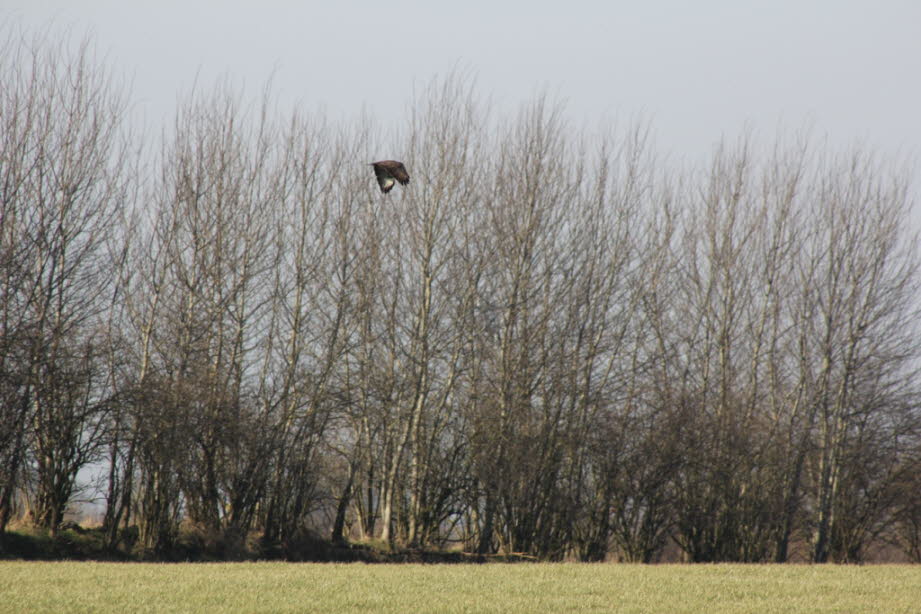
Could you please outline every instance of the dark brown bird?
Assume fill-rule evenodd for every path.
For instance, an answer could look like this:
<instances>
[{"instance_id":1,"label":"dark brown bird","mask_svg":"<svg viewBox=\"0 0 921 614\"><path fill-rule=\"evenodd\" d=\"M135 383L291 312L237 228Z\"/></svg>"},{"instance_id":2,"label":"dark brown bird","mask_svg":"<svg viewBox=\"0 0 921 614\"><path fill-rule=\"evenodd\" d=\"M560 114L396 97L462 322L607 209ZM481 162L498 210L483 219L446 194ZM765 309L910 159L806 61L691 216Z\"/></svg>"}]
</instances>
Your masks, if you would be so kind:
<instances>
[{"instance_id":1,"label":"dark brown bird","mask_svg":"<svg viewBox=\"0 0 921 614\"><path fill-rule=\"evenodd\" d=\"M382 192L387 194L393 187L396 181L403 185L408 184L410 178L402 162L391 160L385 160L372 163L376 177Z\"/></svg>"}]
</instances>

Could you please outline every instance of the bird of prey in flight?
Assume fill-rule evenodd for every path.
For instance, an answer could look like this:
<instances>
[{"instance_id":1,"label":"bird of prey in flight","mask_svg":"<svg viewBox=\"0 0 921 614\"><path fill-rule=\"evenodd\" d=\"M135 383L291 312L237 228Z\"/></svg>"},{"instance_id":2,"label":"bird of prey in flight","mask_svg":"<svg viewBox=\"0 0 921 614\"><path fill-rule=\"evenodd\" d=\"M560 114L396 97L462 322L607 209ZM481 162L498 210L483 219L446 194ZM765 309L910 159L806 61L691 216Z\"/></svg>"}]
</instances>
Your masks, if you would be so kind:
<instances>
[{"instance_id":1,"label":"bird of prey in flight","mask_svg":"<svg viewBox=\"0 0 921 614\"><path fill-rule=\"evenodd\" d=\"M385 160L372 163L378 183L382 192L387 193L391 190L396 181L405 186L409 181L409 176L402 162L391 160Z\"/></svg>"}]
</instances>

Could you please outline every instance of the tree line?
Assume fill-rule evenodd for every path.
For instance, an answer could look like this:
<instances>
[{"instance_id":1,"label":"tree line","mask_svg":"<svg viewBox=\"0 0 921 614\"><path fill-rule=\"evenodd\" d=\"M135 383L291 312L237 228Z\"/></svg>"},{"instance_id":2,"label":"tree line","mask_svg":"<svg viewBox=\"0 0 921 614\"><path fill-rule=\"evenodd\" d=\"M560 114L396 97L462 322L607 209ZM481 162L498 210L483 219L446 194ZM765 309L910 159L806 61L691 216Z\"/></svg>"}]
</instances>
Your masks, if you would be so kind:
<instances>
[{"instance_id":1,"label":"tree line","mask_svg":"<svg viewBox=\"0 0 921 614\"><path fill-rule=\"evenodd\" d=\"M365 116L346 124L299 110L280 112L270 92L254 103L226 82L188 95L156 140L132 131L130 95L88 43L77 46L7 30L0 56L0 532L19 516L54 533L81 490L80 471L102 466L103 528L111 548L136 526L139 549L157 556L173 549L184 522L229 545L254 536L282 546L317 530L334 539L375 539L405 547L524 553L546 559L654 561L671 545L691 561L862 561L874 547L897 546L912 560L921 560L921 392L918 385L918 257L908 170L862 147L836 152L807 135L782 136L766 145L749 135L720 144L706 162L681 168L656 153L646 124L598 133L573 129L560 106L540 94L504 115L483 102L472 79L456 75L434 80L410 102L404 124L385 130ZM407 189L379 194L368 161L401 156L413 177Z\"/></svg>"}]
</instances>

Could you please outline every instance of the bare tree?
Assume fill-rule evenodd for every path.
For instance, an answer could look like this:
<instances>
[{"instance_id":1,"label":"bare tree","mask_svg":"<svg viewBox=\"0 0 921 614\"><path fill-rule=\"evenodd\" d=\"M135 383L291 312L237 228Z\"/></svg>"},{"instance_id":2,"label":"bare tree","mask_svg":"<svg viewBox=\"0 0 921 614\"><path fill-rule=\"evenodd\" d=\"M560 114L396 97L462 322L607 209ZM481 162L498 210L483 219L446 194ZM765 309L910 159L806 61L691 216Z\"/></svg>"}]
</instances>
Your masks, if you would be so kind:
<instances>
[{"instance_id":1,"label":"bare tree","mask_svg":"<svg viewBox=\"0 0 921 614\"><path fill-rule=\"evenodd\" d=\"M844 159L830 161L817 178L815 229L810 246L813 275L807 289L814 307L810 331L814 353L802 362L813 384L810 403L815 415L817 456L813 476L815 502L813 560L821 563L833 555L844 560L855 558L861 539L844 547L844 551L833 552L832 535L852 521L842 512L842 505L854 513L861 497L877 498L875 491L886 486L896 474L891 469L901 451L888 444L908 424L902 416L918 418L902 399L913 398L911 363L917 348L910 323L915 321L917 262L913 239L904 233L908 211L906 183L901 176L888 177L869 155L858 152ZM854 489L854 479L877 467L872 489ZM888 452L889 459L870 461ZM844 501L845 493L856 500Z\"/></svg>"},{"instance_id":2,"label":"bare tree","mask_svg":"<svg viewBox=\"0 0 921 614\"><path fill-rule=\"evenodd\" d=\"M384 245L392 274L389 317L393 318L383 339L387 352L396 358L394 376L397 386L391 401L393 413L385 428L391 448L384 461L381 500L381 527L383 540L391 540L395 501L405 493L408 505L405 516L406 540L413 545L425 544L434 538L450 509L448 505L458 494L456 477L451 474L463 446L457 426L458 412L456 391L464 360L466 312L472 307L475 272L468 271L461 259L468 236L460 230L478 201L477 184L482 172L476 166L483 140L482 123L486 115L476 106L470 82L456 76L433 82L417 103L409 133L409 160L415 179L402 202L392 204Z\"/></svg>"},{"instance_id":3,"label":"bare tree","mask_svg":"<svg viewBox=\"0 0 921 614\"><path fill-rule=\"evenodd\" d=\"M276 414L275 449L263 521L267 540L292 541L307 528L310 515L315 511L321 475L318 458L327 443L335 449L334 438L342 432L336 428L352 393L347 384L337 380L348 349L353 342L355 304L361 301L354 296L355 279L368 257L358 239L365 228L356 211L362 207L367 193L353 159L362 156L362 142L367 134L345 132L334 138L330 126L295 117L286 136L289 152L286 181L289 185L276 232L278 261L275 275L270 332L273 344L264 367L265 384L259 388L262 402Z\"/></svg>"},{"instance_id":4,"label":"bare tree","mask_svg":"<svg viewBox=\"0 0 921 614\"><path fill-rule=\"evenodd\" d=\"M141 473L148 476L142 497L174 519L180 504L177 487L182 489L184 509L206 532L238 542L253 525L271 467L276 408L265 402L266 370L273 347L272 308L277 292L273 272L278 263L280 214L276 206L286 198L289 151L267 114L267 98L255 120L240 108L240 95L222 85L211 98L191 99L178 115L172 142L167 143L161 156L162 173L151 194L154 216L143 231L136 270L146 272L129 283L129 312L137 332L139 411L135 418L143 436ZM145 547L167 544L153 533L141 532ZM154 404L146 403L150 383L155 381ZM156 496L162 482L166 491Z\"/></svg>"},{"instance_id":5,"label":"bare tree","mask_svg":"<svg viewBox=\"0 0 921 614\"><path fill-rule=\"evenodd\" d=\"M7 474L0 496L0 526L10 518L12 497L24 468L24 453L30 448L35 480L31 514L37 524L55 531L74 492L77 472L96 457L104 441L104 416L112 387L103 364L106 298L111 296L105 240L126 197L130 156L120 131L126 103L125 96L105 68L97 63L88 40L71 49L69 38L53 44L45 33L26 41L25 35L8 30L2 66L4 89L0 106L3 146L0 162L3 252L3 345L4 413L3 466Z\"/></svg>"}]
</instances>

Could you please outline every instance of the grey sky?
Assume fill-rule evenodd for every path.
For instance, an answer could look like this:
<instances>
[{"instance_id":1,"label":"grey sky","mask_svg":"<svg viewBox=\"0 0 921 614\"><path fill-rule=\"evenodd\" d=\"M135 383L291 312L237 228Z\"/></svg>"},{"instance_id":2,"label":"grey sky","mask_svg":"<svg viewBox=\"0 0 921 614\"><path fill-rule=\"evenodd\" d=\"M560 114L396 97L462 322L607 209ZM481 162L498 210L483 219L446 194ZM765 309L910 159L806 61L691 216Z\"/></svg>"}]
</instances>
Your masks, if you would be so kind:
<instances>
[{"instance_id":1,"label":"grey sky","mask_svg":"<svg viewBox=\"0 0 921 614\"><path fill-rule=\"evenodd\" d=\"M747 122L759 133L771 137L779 123L796 128L807 122L837 146L859 140L886 152L921 154L921 3L916 0L840 1L587 1L583 0L512 2L473 0L450 2L405 0L359 1L227 1L1 0L0 19L12 16L28 28L43 26L51 19L81 35L88 30L116 69L134 77L133 95L150 122L157 123L174 109L177 96L190 88L196 76L206 86L223 74L255 93L271 74L282 102L300 101L307 109L325 108L331 116L356 114L364 107L382 123L400 121L413 88L458 66L476 75L480 93L510 108L542 88L566 102L570 117L581 124L640 115L651 121L661 151L684 157L708 151L722 134L736 135Z\"/></svg>"}]
</instances>

